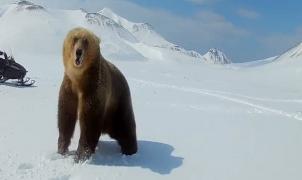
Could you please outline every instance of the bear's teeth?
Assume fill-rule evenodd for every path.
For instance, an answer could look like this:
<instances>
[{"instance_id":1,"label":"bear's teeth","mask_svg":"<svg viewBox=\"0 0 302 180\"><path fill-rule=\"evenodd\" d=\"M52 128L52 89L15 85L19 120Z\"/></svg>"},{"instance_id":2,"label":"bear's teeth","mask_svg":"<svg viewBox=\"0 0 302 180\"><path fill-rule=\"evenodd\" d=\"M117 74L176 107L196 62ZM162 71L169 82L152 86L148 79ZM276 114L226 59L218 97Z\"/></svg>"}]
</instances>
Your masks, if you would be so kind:
<instances>
[{"instance_id":1,"label":"bear's teeth","mask_svg":"<svg viewBox=\"0 0 302 180\"><path fill-rule=\"evenodd\" d=\"M76 61L76 65L80 65L81 63L81 62L80 58L77 58Z\"/></svg>"}]
</instances>

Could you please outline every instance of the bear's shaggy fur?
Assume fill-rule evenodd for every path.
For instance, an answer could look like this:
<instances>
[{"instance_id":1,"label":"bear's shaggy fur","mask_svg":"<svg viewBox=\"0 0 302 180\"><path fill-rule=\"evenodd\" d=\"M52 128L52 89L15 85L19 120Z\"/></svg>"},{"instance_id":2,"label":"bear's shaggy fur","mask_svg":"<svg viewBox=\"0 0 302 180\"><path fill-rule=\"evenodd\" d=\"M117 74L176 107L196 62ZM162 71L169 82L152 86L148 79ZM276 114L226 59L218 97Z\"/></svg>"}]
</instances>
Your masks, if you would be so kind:
<instances>
[{"instance_id":1,"label":"bear's shaggy fur","mask_svg":"<svg viewBox=\"0 0 302 180\"><path fill-rule=\"evenodd\" d=\"M75 128L76 120L79 119L80 129L81 133L78 147L75 159L77 161L82 161L88 159L94 152L99 139L100 135L104 133L108 134L113 138L117 140L121 148L122 154L130 155L137 152L136 128L131 100L130 91L126 80L120 71L112 64L104 59L100 52L100 39L91 32L83 28L75 28L69 32L64 41L63 50L63 59L65 71L63 81L60 89L58 107L58 127L59 131L58 146L58 153L65 154L68 152L68 147Z\"/></svg>"}]
</instances>

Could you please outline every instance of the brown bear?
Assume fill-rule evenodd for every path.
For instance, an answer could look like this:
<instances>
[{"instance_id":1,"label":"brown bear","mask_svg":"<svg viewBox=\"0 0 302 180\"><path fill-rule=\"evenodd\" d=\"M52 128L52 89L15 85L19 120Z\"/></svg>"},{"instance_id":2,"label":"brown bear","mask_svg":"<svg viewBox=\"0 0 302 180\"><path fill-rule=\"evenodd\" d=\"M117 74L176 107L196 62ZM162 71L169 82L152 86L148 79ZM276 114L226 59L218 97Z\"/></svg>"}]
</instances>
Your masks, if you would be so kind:
<instances>
[{"instance_id":1,"label":"brown bear","mask_svg":"<svg viewBox=\"0 0 302 180\"><path fill-rule=\"evenodd\" d=\"M129 88L126 80L122 73L112 64L103 58L100 52L100 40L95 34L88 30L83 28L75 28L70 31L65 38L63 47L64 77L60 89L58 107L58 127L59 131L58 146L58 153L65 155L68 151L68 147L75 128L76 121L78 118L81 132L75 159L77 162L86 160L93 154L97 145L100 135L106 133L112 138L116 139L121 147L122 154L131 155L137 152L136 127Z\"/></svg>"}]
</instances>

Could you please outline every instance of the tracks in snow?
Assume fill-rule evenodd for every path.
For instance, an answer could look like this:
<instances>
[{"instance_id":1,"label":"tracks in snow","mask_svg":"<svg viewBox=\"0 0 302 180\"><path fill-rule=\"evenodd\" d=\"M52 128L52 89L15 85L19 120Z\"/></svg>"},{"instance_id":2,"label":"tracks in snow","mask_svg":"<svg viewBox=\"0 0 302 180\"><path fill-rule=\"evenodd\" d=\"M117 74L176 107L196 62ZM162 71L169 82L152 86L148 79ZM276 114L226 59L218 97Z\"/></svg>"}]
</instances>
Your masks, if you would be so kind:
<instances>
[{"instance_id":1,"label":"tracks in snow","mask_svg":"<svg viewBox=\"0 0 302 180\"><path fill-rule=\"evenodd\" d=\"M281 102L287 102L302 103L302 100L298 100L276 99L271 99L252 97L226 92L220 91L216 91L204 89L191 88L178 86L174 85L160 83L149 81L142 80L134 78L130 78L131 81L139 83L146 86L149 86L161 88L166 88L185 92L192 93L209 96L228 101L256 108L268 112L282 116L298 120L302 120L302 116L296 113L291 113L281 110L269 107L259 104L254 103L247 100L245 99L256 100L260 101Z\"/></svg>"}]
</instances>

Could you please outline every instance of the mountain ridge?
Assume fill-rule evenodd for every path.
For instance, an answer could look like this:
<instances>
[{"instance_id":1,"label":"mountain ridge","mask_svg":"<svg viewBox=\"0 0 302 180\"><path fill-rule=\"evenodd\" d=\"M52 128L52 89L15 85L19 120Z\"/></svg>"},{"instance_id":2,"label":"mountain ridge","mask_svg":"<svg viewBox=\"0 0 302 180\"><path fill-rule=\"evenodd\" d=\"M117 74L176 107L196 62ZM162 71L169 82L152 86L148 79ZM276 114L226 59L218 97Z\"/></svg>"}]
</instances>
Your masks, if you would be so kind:
<instances>
[{"instance_id":1,"label":"mountain ridge","mask_svg":"<svg viewBox=\"0 0 302 180\"><path fill-rule=\"evenodd\" d=\"M279 61L294 60L299 60L301 59L302 61L302 42L298 43L294 46L283 53L276 58L275 61Z\"/></svg>"},{"instance_id":2,"label":"mountain ridge","mask_svg":"<svg viewBox=\"0 0 302 180\"><path fill-rule=\"evenodd\" d=\"M117 53L121 53L129 55L129 59L135 57L144 59L145 58L153 59L152 54L146 51L154 52L157 51L157 57L164 60L167 55L177 59L181 59L184 58L207 63L220 64L225 64L230 62L225 60L219 61L215 60L210 60L194 50L187 50L180 46L172 43L168 41L158 33L157 33L152 25L146 22L142 23L137 23L130 21L125 18L120 16L108 8L104 8L97 12L89 12L83 9L77 10L59 10L49 9L31 2L29 1L22 0L15 3L0 7L0 18L2 18L2 24L4 28L0 31L4 34L9 34L13 37L18 37L14 40L17 42L8 42L13 45L20 46L17 41L22 41L21 44L26 42L30 43L33 39L38 39L35 44L43 43L42 31L45 31L49 39L51 35L55 34L58 36L49 40L52 41L59 42L70 28L77 26L82 26L91 30L102 37L105 51L109 55L118 56L122 57ZM30 36L21 38L23 32L19 32L13 28L20 29L32 29L32 32L27 32ZM39 26L42 30L34 29L34 25ZM39 36L34 36L35 32L41 35ZM10 39L2 37L2 41ZM50 48L46 45L42 45L41 48L45 47ZM34 12L34 14L29 14L26 12ZM12 32L6 29L14 29Z\"/></svg>"}]
</instances>

